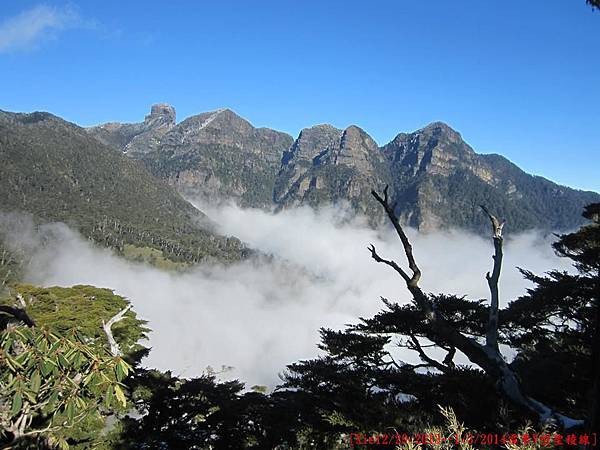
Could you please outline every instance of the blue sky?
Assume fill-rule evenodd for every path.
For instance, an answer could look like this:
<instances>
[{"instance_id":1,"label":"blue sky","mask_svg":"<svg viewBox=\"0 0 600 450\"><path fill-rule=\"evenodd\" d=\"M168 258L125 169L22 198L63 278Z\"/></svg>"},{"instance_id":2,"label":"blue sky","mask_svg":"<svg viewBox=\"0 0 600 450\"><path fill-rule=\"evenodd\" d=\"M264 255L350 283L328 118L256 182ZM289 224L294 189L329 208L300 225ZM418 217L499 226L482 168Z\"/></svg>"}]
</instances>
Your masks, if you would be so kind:
<instances>
[{"instance_id":1,"label":"blue sky","mask_svg":"<svg viewBox=\"0 0 600 450\"><path fill-rule=\"evenodd\" d=\"M178 121L192 114L228 106L257 126L267 126L297 135L302 128L319 123L330 123L341 128L355 123L371 134L380 145L390 141L399 131L412 131L438 119L454 126L479 153L500 153L528 171L577 188L600 191L600 11L594 11L581 0L515 0L496 2L486 0L294 1L70 1L43 2L24 0L0 4L0 109L15 111L46 110L82 125L113 121L141 121L152 103L167 102L177 107Z\"/></svg>"}]
</instances>

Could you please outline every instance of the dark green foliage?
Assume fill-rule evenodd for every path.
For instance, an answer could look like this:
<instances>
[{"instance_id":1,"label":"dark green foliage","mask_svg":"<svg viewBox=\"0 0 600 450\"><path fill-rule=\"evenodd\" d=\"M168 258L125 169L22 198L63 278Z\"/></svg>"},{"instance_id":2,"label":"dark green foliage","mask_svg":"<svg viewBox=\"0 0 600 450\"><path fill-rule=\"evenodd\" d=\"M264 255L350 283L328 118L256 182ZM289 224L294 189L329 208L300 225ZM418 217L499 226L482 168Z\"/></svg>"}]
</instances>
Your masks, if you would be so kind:
<instances>
[{"instance_id":1,"label":"dark green foliage","mask_svg":"<svg viewBox=\"0 0 600 450\"><path fill-rule=\"evenodd\" d=\"M427 364L410 364L394 359L395 346L410 348L404 336L422 336L423 320L410 305L401 306L387 302L388 310L341 333L323 329L321 348L326 352L326 356L313 360L300 362L289 366L285 386L301 390L311 396L321 419L312 421L314 429L327 435L355 432L380 433L390 429L417 434L430 425L440 425L443 419L437 412L437 405L448 405L475 430L509 430L527 417L506 405L496 392L492 382L478 369L458 366L449 372L428 371L421 367ZM456 324L464 330L481 330L483 326L474 324L484 308L475 302L475 317L463 320L459 316L470 317L469 306L456 313ZM457 311L456 306L468 301L454 297L443 297L439 304L441 309ZM344 417L343 421L332 428L327 417ZM397 335L401 339L392 339L390 335ZM303 415L311 416L306 410Z\"/></svg>"},{"instance_id":2,"label":"dark green foliage","mask_svg":"<svg viewBox=\"0 0 600 450\"><path fill-rule=\"evenodd\" d=\"M350 332L342 333L329 330L321 330L322 340L321 348L327 351L327 355L317 359L299 362L288 366L283 387L297 389L308 399L307 406L312 407L302 411L302 421L310 426L315 436L324 439L344 433L357 432L369 433L390 428L402 429L415 428L424 424L420 407L413 402L402 403L397 395L407 393L389 376L394 364L384 347L389 338L363 336Z\"/></svg>"},{"instance_id":3,"label":"dark green foliage","mask_svg":"<svg viewBox=\"0 0 600 450\"><path fill-rule=\"evenodd\" d=\"M544 276L537 276L527 271L523 271L526 278L534 282L535 287L528 290L527 294L511 303L501 315L502 326L505 330L506 342L520 350L514 363L518 369L529 392L577 417L587 417L589 427L595 431L600 425L598 414L598 380L600 373L600 306L600 204L596 203L585 207L584 217L593 221L576 232L564 235L553 245L558 255L572 259L579 273L575 274L553 271Z\"/></svg>"},{"instance_id":4,"label":"dark green foliage","mask_svg":"<svg viewBox=\"0 0 600 450\"><path fill-rule=\"evenodd\" d=\"M96 423L96 432L103 424L100 410L113 411L126 408L126 400L121 383L130 370L130 366L122 359L111 355L103 349L94 347L82 336L74 332L65 337L53 333L44 328L19 326L0 331L0 405L12 405L8 412L4 407L0 413L0 445L13 442L19 446L30 443L38 448L56 445L65 449L70 430L80 430L81 422Z\"/></svg>"},{"instance_id":5,"label":"dark green foliage","mask_svg":"<svg viewBox=\"0 0 600 450\"><path fill-rule=\"evenodd\" d=\"M245 253L244 247L237 239L221 237L211 231L208 219L182 198L171 188L151 175L138 163L105 146L78 127L46 113L16 114L0 112L0 212L30 212L41 222L61 221L71 225L99 244L112 247L121 252L125 243L143 247L151 247L162 251L165 256L176 261L194 262L208 258L223 260L237 260Z\"/></svg>"},{"instance_id":6,"label":"dark green foliage","mask_svg":"<svg viewBox=\"0 0 600 450\"><path fill-rule=\"evenodd\" d=\"M553 245L558 255L570 258L574 261L578 270L587 275L597 275L600 271L600 245L598 245L600 216L600 202L586 206L583 215L587 219L593 222L593 223L580 229L577 233L562 235L559 240Z\"/></svg>"},{"instance_id":7,"label":"dark green foliage","mask_svg":"<svg viewBox=\"0 0 600 450\"><path fill-rule=\"evenodd\" d=\"M276 393L268 396L255 392L243 392L243 384L237 381L217 382L214 375L207 374L193 379L180 379L165 372L139 370L130 381L132 392L132 401L142 415L139 419L127 418L123 420L122 441L116 448L131 449L261 449L274 448L278 445L295 445L298 424L293 401L289 401L284 393Z\"/></svg>"},{"instance_id":8,"label":"dark green foliage","mask_svg":"<svg viewBox=\"0 0 600 450\"><path fill-rule=\"evenodd\" d=\"M221 433L223 424L217 417L224 415L237 399L236 395L241 391L242 386L236 382L216 385L212 377L203 377L192 380L181 380L165 373L151 371L137 374L135 380L134 403L145 416L138 420L128 420L125 428L131 448L201 448L215 443ZM233 431L228 423L227 431ZM240 440L240 435L236 433L235 437Z\"/></svg>"},{"instance_id":9,"label":"dark green foliage","mask_svg":"<svg viewBox=\"0 0 600 450\"><path fill-rule=\"evenodd\" d=\"M320 348L326 353L322 357L289 365L284 386L296 389L310 400L301 415L318 433L331 436L351 432L376 433L391 428L417 433L428 425L441 425L436 405L450 406L468 427L483 432L513 432L528 420L537 420L530 413L510 404L496 388L491 378L476 367L455 365L453 349L438 336L434 346L430 340L431 332L425 314L413 303L401 305L383 299L385 308L376 315L342 331L322 330ZM524 270L523 275L535 285L500 311L500 343L512 347L516 355L511 365L518 375L525 393L570 417L587 418L590 431L598 415L597 393L599 333L598 308L600 289L600 203L587 206L583 216L594 221L577 232L561 236L554 246L558 254L571 258L580 273L574 274L554 271L542 277ZM487 303L450 295L429 295L433 308L455 329L466 335L484 338L489 313ZM397 359L397 348L412 350L422 363L410 364ZM397 401L399 393L413 395L402 402Z\"/></svg>"},{"instance_id":10,"label":"dark green foliage","mask_svg":"<svg viewBox=\"0 0 600 450\"><path fill-rule=\"evenodd\" d=\"M519 353L513 364L521 375L525 389L532 395L541 400L577 417L585 417L591 376L589 369L591 349L591 338L594 330L593 321L596 307L589 303L592 286L590 282L582 277L554 271L545 277L538 277L526 271L526 277L536 283L536 287L525 296L511 303L510 307L501 315L508 343L519 349ZM572 386L568 389L559 389L558 386Z\"/></svg>"}]
</instances>

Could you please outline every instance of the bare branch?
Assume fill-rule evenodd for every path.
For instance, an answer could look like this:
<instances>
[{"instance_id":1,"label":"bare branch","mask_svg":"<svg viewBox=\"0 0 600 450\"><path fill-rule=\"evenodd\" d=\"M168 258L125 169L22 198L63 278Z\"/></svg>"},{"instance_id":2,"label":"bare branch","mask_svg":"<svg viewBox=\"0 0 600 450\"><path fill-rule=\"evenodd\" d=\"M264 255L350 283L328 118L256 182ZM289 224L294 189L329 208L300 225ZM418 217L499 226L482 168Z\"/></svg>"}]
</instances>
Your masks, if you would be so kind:
<instances>
[{"instance_id":1,"label":"bare branch","mask_svg":"<svg viewBox=\"0 0 600 450\"><path fill-rule=\"evenodd\" d=\"M386 264L391 267L398 272L407 283L409 283L411 278L403 269L399 267L395 261L391 260L387 260L380 257L377 253L374 245L370 244L368 248L371 253L372 258L377 262Z\"/></svg>"},{"instance_id":2,"label":"bare branch","mask_svg":"<svg viewBox=\"0 0 600 450\"><path fill-rule=\"evenodd\" d=\"M492 215L489 211L484 205L480 205L480 206L490 219L492 226L493 234L494 238L502 238L502 231L506 222L504 219L501 223L494 215Z\"/></svg>"},{"instance_id":3,"label":"bare branch","mask_svg":"<svg viewBox=\"0 0 600 450\"><path fill-rule=\"evenodd\" d=\"M394 209L388 202L388 186L386 186L383 191L384 197L380 197L378 193L373 189L371 192L373 196L383 207L386 212L389 219L393 225L401 241L411 270L413 275L407 283L411 286L417 286L421 276L421 272L414 258L412 247L409 240L400 224L398 219L395 214Z\"/></svg>"},{"instance_id":4,"label":"bare branch","mask_svg":"<svg viewBox=\"0 0 600 450\"><path fill-rule=\"evenodd\" d=\"M428 356L423 349L417 338L413 334L409 334L410 339L412 344L409 348L413 350L417 351L421 359L422 360L429 365L439 370L444 373L448 373L451 369L438 361Z\"/></svg>"},{"instance_id":5,"label":"bare branch","mask_svg":"<svg viewBox=\"0 0 600 450\"><path fill-rule=\"evenodd\" d=\"M114 324L123 319L125 314L128 312L132 305L128 303L128 305L114 316L107 322L102 321L103 328L108 340L110 351L113 356L121 356L122 353L118 344L114 338L111 328Z\"/></svg>"},{"instance_id":6,"label":"bare branch","mask_svg":"<svg viewBox=\"0 0 600 450\"><path fill-rule=\"evenodd\" d=\"M2 282L0 285L0 287L2 287L6 285L9 277L11 276L12 272L9 268L6 273Z\"/></svg>"},{"instance_id":7,"label":"bare branch","mask_svg":"<svg viewBox=\"0 0 600 450\"><path fill-rule=\"evenodd\" d=\"M395 366L398 370L402 370L402 366L399 364L397 362L391 354L390 352L386 352L386 355L389 357L391 361L388 363L386 363L386 364Z\"/></svg>"}]
</instances>

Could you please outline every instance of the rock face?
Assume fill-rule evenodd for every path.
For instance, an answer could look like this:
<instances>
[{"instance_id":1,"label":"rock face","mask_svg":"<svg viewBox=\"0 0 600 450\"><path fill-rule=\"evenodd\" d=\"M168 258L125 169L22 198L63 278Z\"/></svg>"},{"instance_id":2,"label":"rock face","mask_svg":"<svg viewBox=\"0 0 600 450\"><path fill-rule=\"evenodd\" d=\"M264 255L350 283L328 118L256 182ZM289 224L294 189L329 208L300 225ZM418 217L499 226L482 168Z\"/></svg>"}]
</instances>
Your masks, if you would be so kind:
<instances>
[{"instance_id":1,"label":"rock face","mask_svg":"<svg viewBox=\"0 0 600 450\"><path fill-rule=\"evenodd\" d=\"M145 117L144 123L149 126L158 127L165 126L170 128L174 126L176 122L176 113L175 109L171 105L165 104L156 104L152 105L150 114Z\"/></svg>"},{"instance_id":2,"label":"rock face","mask_svg":"<svg viewBox=\"0 0 600 450\"><path fill-rule=\"evenodd\" d=\"M290 150L284 153L274 192L274 201L281 207L295 206L306 203L312 206L318 206L324 203L347 201L358 212L372 219L374 225L380 216L376 203L370 201L370 189L389 181L389 172L384 155L370 136L360 128L353 125L342 131L329 125L320 125L302 131Z\"/></svg>"},{"instance_id":3,"label":"rock face","mask_svg":"<svg viewBox=\"0 0 600 450\"><path fill-rule=\"evenodd\" d=\"M391 168L394 196L398 201L397 212L404 222L423 230L454 227L487 232L489 225L480 208L481 203L490 206L497 215L507 220L507 230L520 231L535 228L545 230L566 230L578 226L582 221L580 216L584 205L600 200L598 193L579 191L555 184L548 180L527 174L500 155L480 155L464 142L461 135L443 123L437 122L410 134L402 133L382 148Z\"/></svg>"},{"instance_id":4,"label":"rock face","mask_svg":"<svg viewBox=\"0 0 600 450\"><path fill-rule=\"evenodd\" d=\"M141 160L154 174L166 180L185 195L205 201L213 202L231 198L244 206L267 207L272 204L273 187L283 151L288 149L293 140L289 135L266 128L256 128L229 109L223 109L192 116L175 125L175 110L167 105L154 105L151 112L142 124L128 124L119 129L111 124L89 129L92 134L124 152L132 158ZM116 137L106 137L114 133ZM132 129L139 134L131 133Z\"/></svg>"},{"instance_id":5,"label":"rock face","mask_svg":"<svg viewBox=\"0 0 600 450\"><path fill-rule=\"evenodd\" d=\"M175 126L176 122L176 114L175 110L172 106L165 104L156 104L151 107L151 113L146 115L144 122L140 123L129 124L109 123L87 129L88 132L102 142L108 145L119 149L133 158L139 158L157 147L165 134Z\"/></svg>"},{"instance_id":6,"label":"rock face","mask_svg":"<svg viewBox=\"0 0 600 450\"><path fill-rule=\"evenodd\" d=\"M274 200L281 208L307 203L313 206L345 200L349 201L355 210L366 215L371 224L377 224L384 220L382 211L369 194L372 188L382 190L385 185L390 185L390 196L396 203L396 212L404 223L422 230L459 228L488 233L489 223L480 208L481 203L490 206L498 215L508 220L507 230L518 231L531 229L554 230L569 230L582 223L580 214L585 204L600 201L600 197L597 193L574 190L551 182L543 178L529 175L500 155L478 155L462 138L460 134L444 123L436 122L412 133L401 133L380 149L361 128L352 126L343 131L324 125L303 130L290 149L282 156L282 165L275 187Z\"/></svg>"},{"instance_id":7,"label":"rock face","mask_svg":"<svg viewBox=\"0 0 600 450\"><path fill-rule=\"evenodd\" d=\"M446 201L445 196L447 192L437 192L429 186L434 180L438 180L441 186L445 181L458 173L469 173L485 182L491 181L492 174L473 149L462 140L461 135L442 122L435 122L413 133L400 133L389 143L381 148L388 161L393 175L392 187L395 197L400 200L397 212L404 222L421 229L443 227L445 218L439 217L438 207ZM479 205L475 205L475 215L479 214ZM454 224L456 220L450 220L450 223ZM472 214L469 219L475 220ZM461 222L461 226L467 225Z\"/></svg>"},{"instance_id":8,"label":"rock face","mask_svg":"<svg viewBox=\"0 0 600 450\"><path fill-rule=\"evenodd\" d=\"M412 133L400 133L389 143L380 148L367 133L355 125L342 130L329 125L318 125L302 130L295 142L289 135L266 128L257 128L228 109L198 114L175 124L175 110L167 105L154 105L150 114L139 124L108 124L88 129L95 137L145 164L147 168L186 195L212 202L232 198L243 206L280 209L306 204L316 207L346 201L357 212L366 216L373 226L385 220L379 206L370 195L371 190L390 185L390 194L397 203L396 211L403 222L423 230L457 227L488 233L488 224L478 205L485 204L508 221L507 230L520 231L535 228L554 231L574 228L581 223L580 214L585 204L600 200L598 193L579 191L555 184L543 178L529 175L500 155L478 155L462 138L460 134L442 122L436 122Z\"/></svg>"}]
</instances>

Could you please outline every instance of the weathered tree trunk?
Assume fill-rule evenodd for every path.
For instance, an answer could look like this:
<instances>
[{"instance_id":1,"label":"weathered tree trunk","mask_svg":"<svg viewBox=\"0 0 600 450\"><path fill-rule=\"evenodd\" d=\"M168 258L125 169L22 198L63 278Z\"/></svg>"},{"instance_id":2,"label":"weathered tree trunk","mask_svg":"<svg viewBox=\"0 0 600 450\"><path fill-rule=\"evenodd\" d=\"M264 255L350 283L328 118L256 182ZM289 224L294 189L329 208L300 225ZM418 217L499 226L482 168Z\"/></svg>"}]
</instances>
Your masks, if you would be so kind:
<instances>
[{"instance_id":1,"label":"weathered tree trunk","mask_svg":"<svg viewBox=\"0 0 600 450\"><path fill-rule=\"evenodd\" d=\"M131 307L131 303L123 309L114 316L107 322L102 321L104 331L107 337L111 354L114 356L121 356L122 354L121 350L112 333L111 327L116 323L124 318L124 316Z\"/></svg>"},{"instance_id":2,"label":"weathered tree trunk","mask_svg":"<svg viewBox=\"0 0 600 450\"><path fill-rule=\"evenodd\" d=\"M502 228L504 224L500 222L484 208L491 220L494 234L494 267L492 273L486 276L491 294L490 314L486 331L486 345L479 344L476 340L461 333L450 323L437 313L431 300L417 285L422 275L413 254L412 246L388 201L388 188L386 185L383 198L373 190L372 195L384 208L402 243L411 273L410 275L394 261L381 258L372 244L369 249L375 262L383 263L393 268L404 280L416 306L424 314L427 327L426 337L438 346L449 345L463 352L470 361L478 366L495 381L500 392L512 402L536 414L543 423L553 422L565 429L583 425L583 421L567 417L538 401L525 395L522 391L520 382L516 374L505 361L498 349L498 314L499 304L498 283L502 261Z\"/></svg>"},{"instance_id":3,"label":"weathered tree trunk","mask_svg":"<svg viewBox=\"0 0 600 450\"><path fill-rule=\"evenodd\" d=\"M499 291L498 284L501 270L503 255L503 245L502 230L504 222L500 223L497 218L488 211L486 207L482 205L481 207L486 213L490 219L492 225L494 246L495 251L493 257L494 262L492 274L488 272L486 276L491 295L490 304L490 308L488 324L486 332L486 345L494 350L499 351L498 344L498 325L499 303Z\"/></svg>"}]
</instances>

